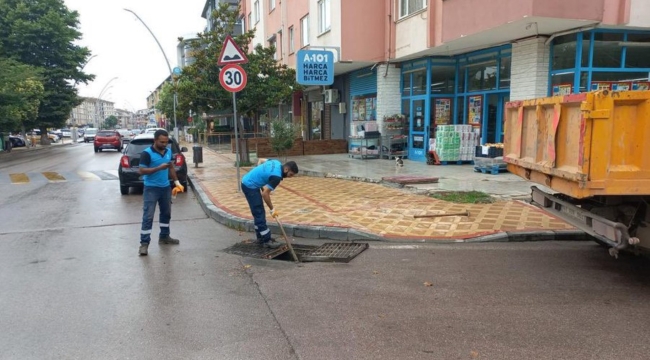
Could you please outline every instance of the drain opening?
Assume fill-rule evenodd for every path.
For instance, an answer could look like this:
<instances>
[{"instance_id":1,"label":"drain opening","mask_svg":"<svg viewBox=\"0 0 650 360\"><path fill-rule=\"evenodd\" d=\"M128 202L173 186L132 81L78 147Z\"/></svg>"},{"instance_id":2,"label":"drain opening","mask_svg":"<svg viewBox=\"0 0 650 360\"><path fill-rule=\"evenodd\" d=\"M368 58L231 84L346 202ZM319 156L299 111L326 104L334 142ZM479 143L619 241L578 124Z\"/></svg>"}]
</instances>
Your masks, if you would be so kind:
<instances>
[{"instance_id":1,"label":"drain opening","mask_svg":"<svg viewBox=\"0 0 650 360\"><path fill-rule=\"evenodd\" d=\"M301 262L340 262L347 263L369 247L367 243L326 243L320 246L307 245L292 243L294 251ZM286 245L276 249L267 249L251 243L246 242L242 242L233 245L221 251L228 253L241 256L254 258L285 261L294 261Z\"/></svg>"}]
</instances>

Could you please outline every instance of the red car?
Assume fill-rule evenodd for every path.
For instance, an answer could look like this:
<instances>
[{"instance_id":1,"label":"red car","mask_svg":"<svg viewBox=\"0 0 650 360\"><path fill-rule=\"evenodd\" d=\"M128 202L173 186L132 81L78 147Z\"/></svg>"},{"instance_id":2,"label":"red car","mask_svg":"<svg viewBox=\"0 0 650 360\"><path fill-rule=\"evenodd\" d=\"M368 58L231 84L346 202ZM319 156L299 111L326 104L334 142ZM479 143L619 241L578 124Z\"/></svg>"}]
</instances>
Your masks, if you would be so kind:
<instances>
[{"instance_id":1,"label":"red car","mask_svg":"<svg viewBox=\"0 0 650 360\"><path fill-rule=\"evenodd\" d=\"M118 151L122 151L123 145L121 136L118 131L112 130L100 130L96 135L94 141L94 149L96 153L101 151L104 149L114 149Z\"/></svg>"}]
</instances>

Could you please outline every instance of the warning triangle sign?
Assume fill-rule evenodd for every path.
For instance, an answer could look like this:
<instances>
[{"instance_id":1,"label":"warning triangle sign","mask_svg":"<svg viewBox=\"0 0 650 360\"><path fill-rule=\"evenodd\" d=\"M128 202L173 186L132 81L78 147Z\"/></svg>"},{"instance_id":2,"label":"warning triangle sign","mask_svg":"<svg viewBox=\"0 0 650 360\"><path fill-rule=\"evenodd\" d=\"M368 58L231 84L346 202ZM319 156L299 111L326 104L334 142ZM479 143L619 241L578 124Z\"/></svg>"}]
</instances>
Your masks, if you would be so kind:
<instances>
[{"instance_id":1,"label":"warning triangle sign","mask_svg":"<svg viewBox=\"0 0 650 360\"><path fill-rule=\"evenodd\" d=\"M218 65L239 64L248 63L248 60L246 56L230 35L228 35L225 40L218 60Z\"/></svg>"}]
</instances>

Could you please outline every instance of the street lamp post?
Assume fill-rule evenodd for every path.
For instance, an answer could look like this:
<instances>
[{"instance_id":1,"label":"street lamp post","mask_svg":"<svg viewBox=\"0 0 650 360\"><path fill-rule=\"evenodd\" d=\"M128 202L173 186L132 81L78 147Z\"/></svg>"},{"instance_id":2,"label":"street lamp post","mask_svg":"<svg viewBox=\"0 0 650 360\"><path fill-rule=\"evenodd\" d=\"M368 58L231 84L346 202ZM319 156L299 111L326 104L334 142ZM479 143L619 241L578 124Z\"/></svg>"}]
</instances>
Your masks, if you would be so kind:
<instances>
[{"instance_id":1,"label":"street lamp post","mask_svg":"<svg viewBox=\"0 0 650 360\"><path fill-rule=\"evenodd\" d=\"M154 34L151 30L141 18L133 11L128 9L123 9L126 11L131 13L142 23L152 36L156 42L160 49L164 57L167 64L170 75L170 81L174 89L173 106L174 131L174 138L178 140L178 130L176 118L176 110L177 92L173 82L173 73L168 59L160 43Z\"/></svg>"}]
</instances>

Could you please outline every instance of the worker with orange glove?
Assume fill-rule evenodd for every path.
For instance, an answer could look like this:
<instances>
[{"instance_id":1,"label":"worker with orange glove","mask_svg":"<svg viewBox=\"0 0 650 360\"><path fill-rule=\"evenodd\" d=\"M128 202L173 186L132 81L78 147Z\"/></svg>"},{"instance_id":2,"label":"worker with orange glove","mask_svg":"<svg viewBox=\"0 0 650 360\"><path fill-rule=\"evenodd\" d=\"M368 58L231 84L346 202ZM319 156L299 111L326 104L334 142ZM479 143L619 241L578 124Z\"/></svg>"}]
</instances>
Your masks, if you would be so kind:
<instances>
[{"instance_id":1,"label":"worker with orange glove","mask_svg":"<svg viewBox=\"0 0 650 360\"><path fill-rule=\"evenodd\" d=\"M265 214L264 203L269 207L271 216L275 218L279 215L278 211L274 207L271 200L271 192L275 190L283 179L292 177L299 172L296 162L290 161L283 165L280 161L273 159L264 161L260 161L257 166L250 171L243 177L241 185L244 194L246 198L254 220L255 229L257 240L257 244L269 248L274 248L281 245L275 242L271 237L270 230L267 226Z\"/></svg>"},{"instance_id":2,"label":"worker with orange glove","mask_svg":"<svg viewBox=\"0 0 650 360\"><path fill-rule=\"evenodd\" d=\"M172 195L183 192L184 188L178 180L172 160L172 150L168 148L169 136L166 130L157 130L154 134L154 144L142 152L139 164L139 172L143 177L144 181L143 200L143 217L140 238L139 255L147 256L151 236L156 204L158 204L160 212L159 217L160 229L159 244L179 244L179 240L170 236L171 203ZM171 176L175 186L172 191L169 180Z\"/></svg>"}]
</instances>

